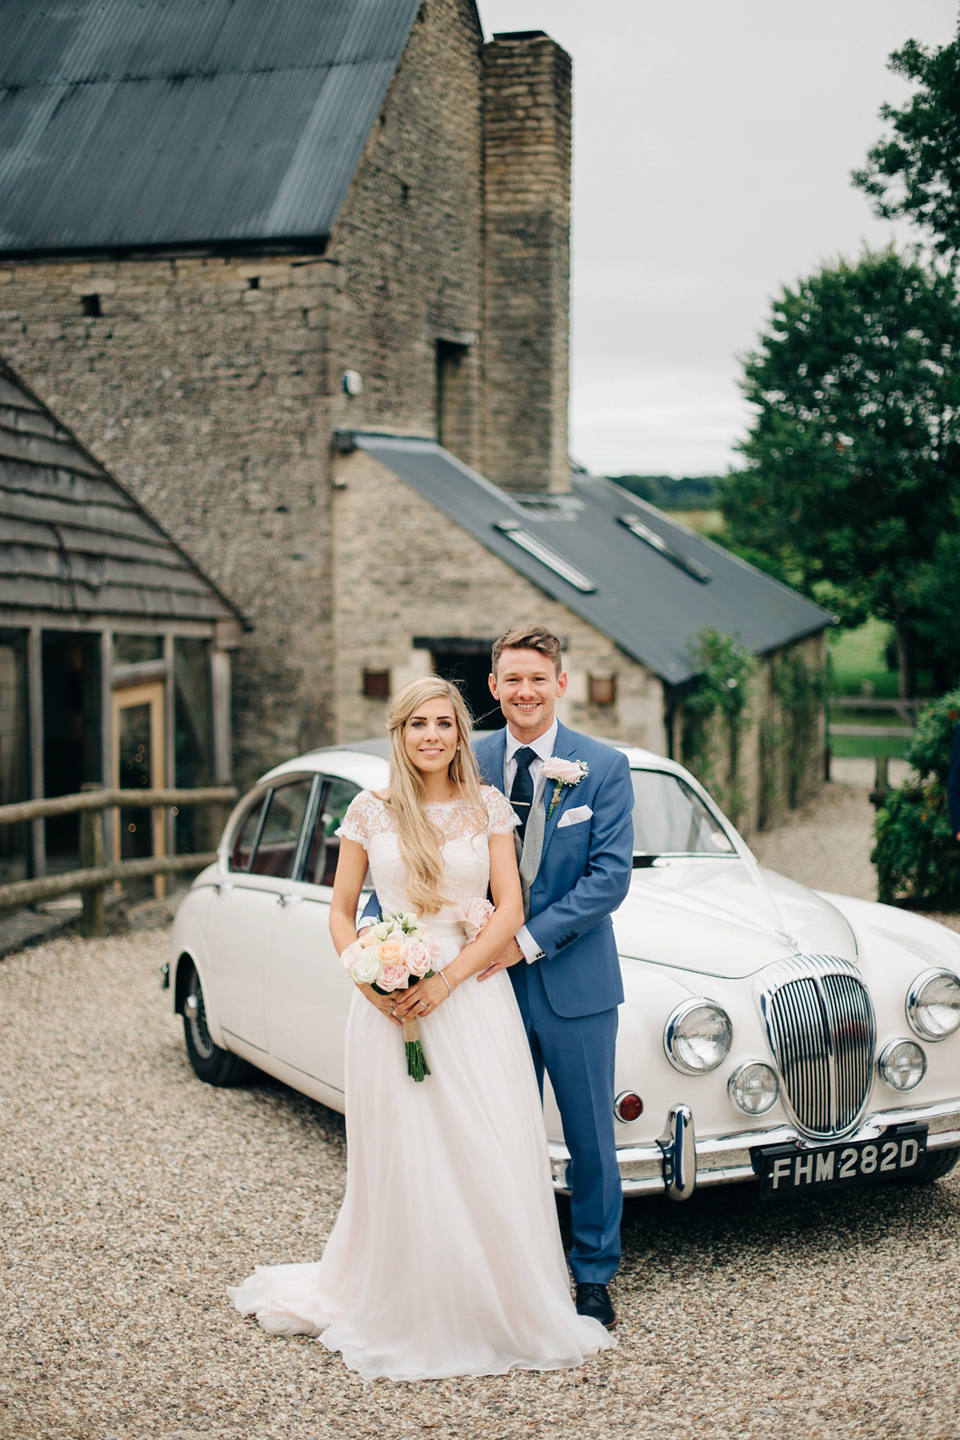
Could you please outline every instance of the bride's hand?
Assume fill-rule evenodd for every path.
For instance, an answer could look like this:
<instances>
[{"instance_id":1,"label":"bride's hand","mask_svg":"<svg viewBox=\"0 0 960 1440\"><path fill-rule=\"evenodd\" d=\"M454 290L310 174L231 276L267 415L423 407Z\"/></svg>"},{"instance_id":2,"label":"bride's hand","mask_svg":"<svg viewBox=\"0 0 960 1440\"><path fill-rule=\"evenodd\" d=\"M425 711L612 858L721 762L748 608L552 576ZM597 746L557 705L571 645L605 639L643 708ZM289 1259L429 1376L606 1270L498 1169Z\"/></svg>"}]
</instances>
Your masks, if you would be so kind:
<instances>
[{"instance_id":1,"label":"bride's hand","mask_svg":"<svg viewBox=\"0 0 960 1440\"><path fill-rule=\"evenodd\" d=\"M427 979L423 979L413 986L398 993L394 1014L394 1019L415 1018L423 1018L431 1013L449 997L448 983L438 973Z\"/></svg>"},{"instance_id":2,"label":"bride's hand","mask_svg":"<svg viewBox=\"0 0 960 1440\"><path fill-rule=\"evenodd\" d=\"M359 987L369 1001L387 1018L399 1025L400 1021L395 1014L396 998L395 994L379 994L370 984L364 984Z\"/></svg>"}]
</instances>

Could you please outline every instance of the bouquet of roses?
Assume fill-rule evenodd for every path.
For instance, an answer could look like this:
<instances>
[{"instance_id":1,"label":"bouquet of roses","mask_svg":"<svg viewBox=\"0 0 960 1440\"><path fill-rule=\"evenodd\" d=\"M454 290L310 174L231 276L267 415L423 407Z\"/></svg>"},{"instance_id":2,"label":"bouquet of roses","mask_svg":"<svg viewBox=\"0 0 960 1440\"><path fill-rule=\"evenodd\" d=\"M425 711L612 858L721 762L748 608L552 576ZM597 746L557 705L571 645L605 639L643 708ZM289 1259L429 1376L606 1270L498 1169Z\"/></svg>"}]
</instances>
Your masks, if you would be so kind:
<instances>
[{"instance_id":1,"label":"bouquet of roses","mask_svg":"<svg viewBox=\"0 0 960 1440\"><path fill-rule=\"evenodd\" d=\"M434 964L440 959L439 943L429 936L415 914L395 912L379 920L361 937L344 950L341 958L347 972L358 985L369 983L380 994L388 994L435 974ZM431 1073L423 1052L417 1017L410 1015L402 1026L409 1075L418 1083Z\"/></svg>"}]
</instances>

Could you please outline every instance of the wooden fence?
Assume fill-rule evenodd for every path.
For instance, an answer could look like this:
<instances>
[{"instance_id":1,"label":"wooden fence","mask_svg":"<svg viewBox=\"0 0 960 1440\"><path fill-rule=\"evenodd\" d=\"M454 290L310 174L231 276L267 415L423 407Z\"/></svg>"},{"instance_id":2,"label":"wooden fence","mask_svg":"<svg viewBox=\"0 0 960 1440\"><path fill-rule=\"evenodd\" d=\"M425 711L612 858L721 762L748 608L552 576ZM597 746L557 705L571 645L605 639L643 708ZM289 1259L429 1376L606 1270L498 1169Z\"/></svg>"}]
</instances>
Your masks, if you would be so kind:
<instances>
[{"instance_id":1,"label":"wooden fence","mask_svg":"<svg viewBox=\"0 0 960 1440\"><path fill-rule=\"evenodd\" d=\"M80 856L83 869L0 885L0 912L80 890L82 898L82 934L90 937L104 934L104 886L116 881L181 872L198 871L216 859L216 852L163 856L104 863L102 813L113 808L163 809L175 806L232 804L239 793L231 786L176 789L123 790L92 786L77 794L33 800L0 806L0 826L73 813L80 813Z\"/></svg>"}]
</instances>

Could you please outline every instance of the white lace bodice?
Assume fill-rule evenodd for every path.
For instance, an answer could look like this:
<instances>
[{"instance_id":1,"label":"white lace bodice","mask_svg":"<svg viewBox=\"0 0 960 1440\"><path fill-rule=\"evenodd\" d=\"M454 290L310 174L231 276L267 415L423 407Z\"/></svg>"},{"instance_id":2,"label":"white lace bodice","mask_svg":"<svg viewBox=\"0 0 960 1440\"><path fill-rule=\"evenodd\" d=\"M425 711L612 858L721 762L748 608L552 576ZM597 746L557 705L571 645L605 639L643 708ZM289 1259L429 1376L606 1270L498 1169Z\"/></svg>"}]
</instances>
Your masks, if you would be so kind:
<instances>
[{"instance_id":1,"label":"white lace bodice","mask_svg":"<svg viewBox=\"0 0 960 1440\"><path fill-rule=\"evenodd\" d=\"M427 804L426 815L443 837L441 850L444 864L443 893L452 902L433 918L434 924L459 922L464 907L471 899L486 898L489 884L489 835L510 833L519 822L507 798L494 787L482 786L481 793L486 813L486 824L478 826L477 814L466 799ZM351 802L339 830L341 836L362 845L367 852L374 885L383 913L410 910L410 903L405 896L406 876L393 819L385 804L373 792L364 790Z\"/></svg>"}]
</instances>

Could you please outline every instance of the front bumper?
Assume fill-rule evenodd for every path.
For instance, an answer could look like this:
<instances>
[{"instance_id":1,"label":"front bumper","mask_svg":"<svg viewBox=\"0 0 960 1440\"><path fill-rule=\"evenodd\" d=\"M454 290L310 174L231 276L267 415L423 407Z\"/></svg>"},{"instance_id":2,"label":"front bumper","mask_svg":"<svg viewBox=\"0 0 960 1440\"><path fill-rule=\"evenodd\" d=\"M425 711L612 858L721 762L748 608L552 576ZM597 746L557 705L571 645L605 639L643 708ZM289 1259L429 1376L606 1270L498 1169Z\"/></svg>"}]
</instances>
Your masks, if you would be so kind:
<instances>
[{"instance_id":1,"label":"front bumper","mask_svg":"<svg viewBox=\"0 0 960 1440\"><path fill-rule=\"evenodd\" d=\"M698 1140L694 1139L694 1118L688 1106L677 1106L669 1112L666 1129L658 1141L643 1145L618 1147L617 1156L624 1195L666 1193L677 1200L689 1198L696 1186L752 1181L756 1179L749 1151L758 1147L795 1143L802 1149L815 1149L827 1142L808 1141L789 1125L740 1132ZM928 1127L927 1150L960 1147L960 1099L924 1106L912 1106L879 1111L867 1116L854 1133L836 1139L867 1140L876 1138L890 1126L914 1123ZM565 1175L570 1153L562 1143L549 1141L552 1182L556 1192L570 1194Z\"/></svg>"}]
</instances>

